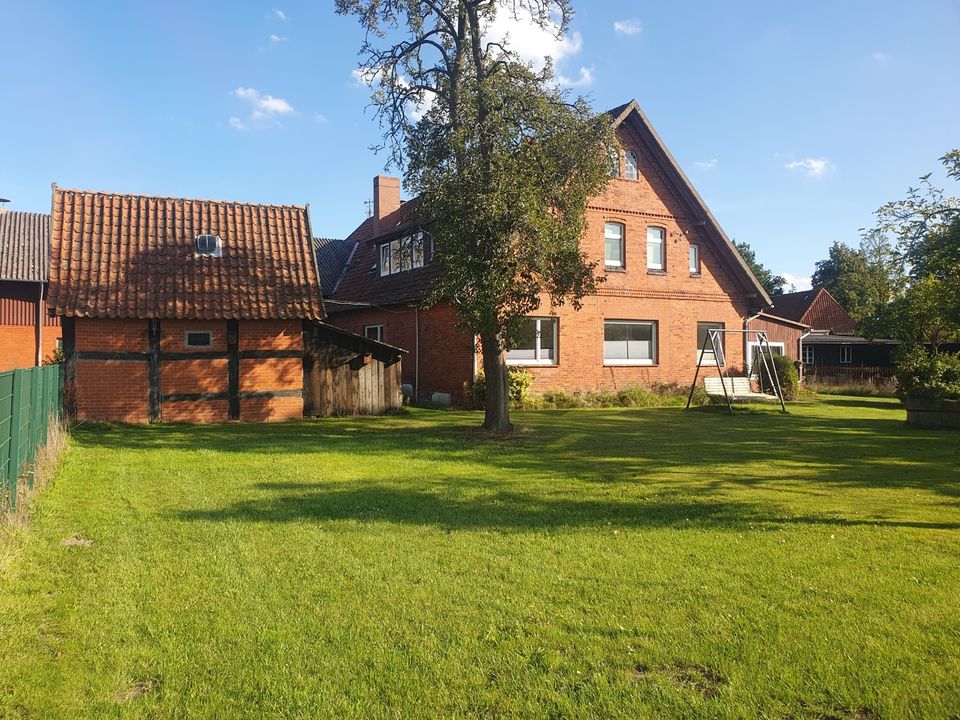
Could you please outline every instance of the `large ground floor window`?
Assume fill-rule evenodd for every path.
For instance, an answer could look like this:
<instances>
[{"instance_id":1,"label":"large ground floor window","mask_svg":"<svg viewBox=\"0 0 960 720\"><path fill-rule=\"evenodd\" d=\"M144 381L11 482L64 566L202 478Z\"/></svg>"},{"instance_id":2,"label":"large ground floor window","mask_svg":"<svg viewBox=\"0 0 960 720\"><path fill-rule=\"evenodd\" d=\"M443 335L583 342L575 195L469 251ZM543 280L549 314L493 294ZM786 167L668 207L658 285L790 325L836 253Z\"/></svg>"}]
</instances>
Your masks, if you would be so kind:
<instances>
[{"instance_id":1,"label":"large ground floor window","mask_svg":"<svg viewBox=\"0 0 960 720\"><path fill-rule=\"evenodd\" d=\"M558 360L558 323L557 318L548 317L536 318L527 318L522 332L508 351L506 357L507 364L516 365L556 365Z\"/></svg>"},{"instance_id":2,"label":"large ground floor window","mask_svg":"<svg viewBox=\"0 0 960 720\"><path fill-rule=\"evenodd\" d=\"M724 362L724 356L725 346L723 333L717 333L715 337L715 342L719 359L715 354L713 349L714 345L709 338L709 330L723 330L726 326L721 322L697 322L697 342L696 357L698 362L702 365L717 365L719 360L721 364Z\"/></svg>"},{"instance_id":3,"label":"large ground floor window","mask_svg":"<svg viewBox=\"0 0 960 720\"><path fill-rule=\"evenodd\" d=\"M651 365L657 362L656 331L656 323L651 321L630 321L619 320L604 322L604 365Z\"/></svg>"}]
</instances>

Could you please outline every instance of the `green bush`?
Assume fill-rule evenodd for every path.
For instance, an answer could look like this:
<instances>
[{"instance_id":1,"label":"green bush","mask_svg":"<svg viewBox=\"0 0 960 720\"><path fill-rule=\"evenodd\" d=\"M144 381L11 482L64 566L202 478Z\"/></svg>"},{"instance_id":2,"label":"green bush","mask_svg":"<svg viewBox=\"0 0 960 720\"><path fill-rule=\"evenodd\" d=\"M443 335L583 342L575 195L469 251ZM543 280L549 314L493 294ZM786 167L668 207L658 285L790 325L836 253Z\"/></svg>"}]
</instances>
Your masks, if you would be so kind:
<instances>
[{"instance_id":1,"label":"green bush","mask_svg":"<svg viewBox=\"0 0 960 720\"><path fill-rule=\"evenodd\" d=\"M509 401L511 409L519 409L525 406L530 386L532 385L534 378L532 374L521 368L509 368ZM484 375L481 370L472 384L472 395L477 406L482 407L485 401L486 384Z\"/></svg>"},{"instance_id":2,"label":"green bush","mask_svg":"<svg viewBox=\"0 0 960 720\"><path fill-rule=\"evenodd\" d=\"M797 369L793 361L789 357L780 355L773 355L773 361L783 394L784 400L791 401L797 399L799 387L799 378ZM767 376L767 365L758 359L760 374L760 386L766 392L775 393L773 379Z\"/></svg>"},{"instance_id":3,"label":"green bush","mask_svg":"<svg viewBox=\"0 0 960 720\"><path fill-rule=\"evenodd\" d=\"M897 355L897 394L903 398L948 399L960 399L960 354L943 353L932 355L922 347L915 346L902 349Z\"/></svg>"},{"instance_id":4,"label":"green bush","mask_svg":"<svg viewBox=\"0 0 960 720\"><path fill-rule=\"evenodd\" d=\"M577 392L557 391L549 391L537 396L529 396L523 404L523 409L561 409L584 408L637 407L653 407L682 406L686 404L689 388L671 384L656 383L650 386L631 385L618 391L603 390ZM694 391L692 405L707 405L709 400L703 388L698 386Z\"/></svg>"}]
</instances>

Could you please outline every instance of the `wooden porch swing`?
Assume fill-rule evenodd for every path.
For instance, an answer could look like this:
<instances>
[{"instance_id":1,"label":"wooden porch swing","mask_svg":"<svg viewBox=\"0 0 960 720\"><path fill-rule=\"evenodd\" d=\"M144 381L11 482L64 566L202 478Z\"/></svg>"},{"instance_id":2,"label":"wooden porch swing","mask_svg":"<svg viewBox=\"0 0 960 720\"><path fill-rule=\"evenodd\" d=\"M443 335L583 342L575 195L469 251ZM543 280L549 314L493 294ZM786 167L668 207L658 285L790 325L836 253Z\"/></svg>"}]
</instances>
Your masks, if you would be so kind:
<instances>
[{"instance_id":1,"label":"wooden porch swing","mask_svg":"<svg viewBox=\"0 0 960 720\"><path fill-rule=\"evenodd\" d=\"M701 367L709 345L716 363L720 377L704 377L703 382L707 395L712 398L725 398L729 414L733 415L733 403L749 401L779 401L783 413L787 413L781 386L769 341L765 331L740 329L710 328L704 337L686 406L689 410ZM726 334L740 334L749 339L751 332L755 337L757 356L751 364L751 368L746 376L730 376L723 349L722 336ZM767 377L773 380L773 394L762 392L762 377L759 370L761 361ZM755 375L761 384L761 392L754 391L751 380Z\"/></svg>"}]
</instances>

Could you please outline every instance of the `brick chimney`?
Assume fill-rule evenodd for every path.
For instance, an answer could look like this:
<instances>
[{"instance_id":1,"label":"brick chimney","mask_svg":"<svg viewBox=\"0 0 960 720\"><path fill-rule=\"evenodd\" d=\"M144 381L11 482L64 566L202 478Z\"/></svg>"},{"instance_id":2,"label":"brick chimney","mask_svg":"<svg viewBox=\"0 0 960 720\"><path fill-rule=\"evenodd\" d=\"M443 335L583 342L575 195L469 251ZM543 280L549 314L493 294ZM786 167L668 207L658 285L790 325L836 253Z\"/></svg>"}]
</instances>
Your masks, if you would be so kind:
<instances>
[{"instance_id":1,"label":"brick chimney","mask_svg":"<svg viewBox=\"0 0 960 720\"><path fill-rule=\"evenodd\" d=\"M381 226L381 221L385 216L399 208L401 204L400 193L400 182L399 178L389 176L379 175L374 178L373 188L374 198L373 216L374 222L374 235L378 235L390 228Z\"/></svg>"}]
</instances>

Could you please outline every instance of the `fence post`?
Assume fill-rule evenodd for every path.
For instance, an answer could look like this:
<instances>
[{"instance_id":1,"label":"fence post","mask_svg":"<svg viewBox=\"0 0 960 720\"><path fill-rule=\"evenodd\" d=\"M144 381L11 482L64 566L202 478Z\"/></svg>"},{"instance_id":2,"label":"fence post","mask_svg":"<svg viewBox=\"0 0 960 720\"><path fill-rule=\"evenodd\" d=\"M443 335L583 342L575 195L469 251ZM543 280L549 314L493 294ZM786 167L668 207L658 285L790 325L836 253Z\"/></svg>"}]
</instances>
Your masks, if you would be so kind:
<instances>
[{"instance_id":1,"label":"fence post","mask_svg":"<svg viewBox=\"0 0 960 720\"><path fill-rule=\"evenodd\" d=\"M14 371L13 382L13 390L11 410L11 425L9 451L8 477L9 499L10 510L15 510L17 494L17 487L20 468L21 415L22 403L22 387L24 370L20 369Z\"/></svg>"}]
</instances>

